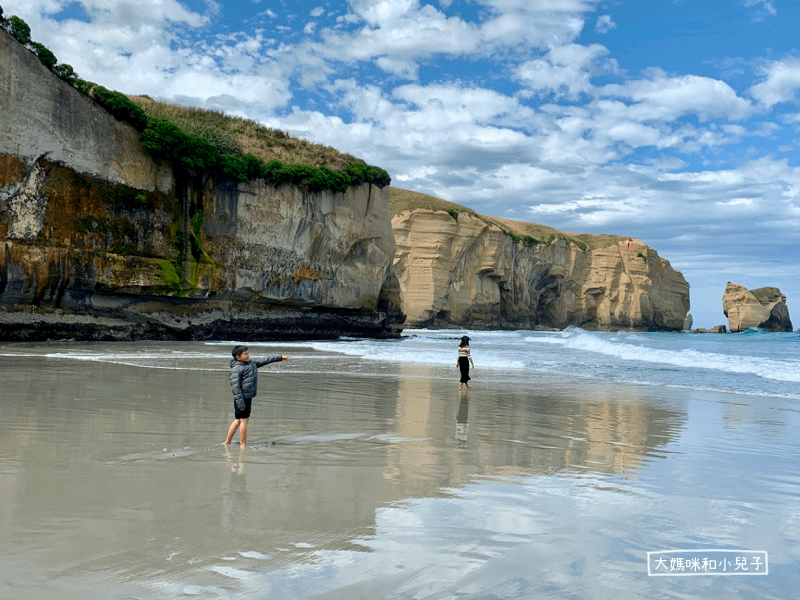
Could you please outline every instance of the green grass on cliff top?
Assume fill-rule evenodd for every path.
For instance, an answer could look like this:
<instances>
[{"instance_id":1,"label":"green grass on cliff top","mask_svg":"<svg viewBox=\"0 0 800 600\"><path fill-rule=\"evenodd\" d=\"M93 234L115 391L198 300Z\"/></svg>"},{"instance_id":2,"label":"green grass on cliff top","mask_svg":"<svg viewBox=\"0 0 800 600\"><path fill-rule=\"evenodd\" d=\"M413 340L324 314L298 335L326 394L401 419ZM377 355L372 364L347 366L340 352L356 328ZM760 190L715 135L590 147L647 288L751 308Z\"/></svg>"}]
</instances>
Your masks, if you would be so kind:
<instances>
[{"instance_id":1,"label":"green grass on cliff top","mask_svg":"<svg viewBox=\"0 0 800 600\"><path fill-rule=\"evenodd\" d=\"M433 196L390 186L390 208L393 216L405 210L424 209L449 212L452 216L456 213L466 213L482 220L488 224L494 225L515 238L533 238L536 242L548 244L557 239L565 239L571 241L583 249L596 249L616 245L619 241L632 239L630 237L599 234L584 234L569 232L565 232L543 225L532 223L517 221L482 215L471 209Z\"/></svg>"},{"instance_id":2,"label":"green grass on cliff top","mask_svg":"<svg viewBox=\"0 0 800 600\"><path fill-rule=\"evenodd\" d=\"M130 100L140 107L150 119L154 117L166 119L179 126L184 132L198 135L216 146L222 153L242 156L248 154L254 155L265 163L275 160L285 164L325 167L335 170L342 170L353 164L364 162L357 158L326 146L291 137L283 131L269 128L251 120L226 115L219 111L176 105L154 100L147 96L128 96Z\"/></svg>"},{"instance_id":3,"label":"green grass on cliff top","mask_svg":"<svg viewBox=\"0 0 800 600\"><path fill-rule=\"evenodd\" d=\"M217 146L221 152L240 155L252 154L266 163L273 160L288 164L306 165L341 170L362 160L333 148L292 137L282 131L266 127L254 121L226 115L218 111L170 104L154 100L147 96L129 96L130 100L140 107L149 118L157 117L169 120L186 132L198 135ZM458 213L466 213L498 227L517 240L550 243L557 239L568 239L583 249L605 248L629 237L563 232L544 225L510 220L482 215L471 209L430 195L390 186L390 206L393 216L403 210L424 209L445 211L454 216Z\"/></svg>"}]
</instances>

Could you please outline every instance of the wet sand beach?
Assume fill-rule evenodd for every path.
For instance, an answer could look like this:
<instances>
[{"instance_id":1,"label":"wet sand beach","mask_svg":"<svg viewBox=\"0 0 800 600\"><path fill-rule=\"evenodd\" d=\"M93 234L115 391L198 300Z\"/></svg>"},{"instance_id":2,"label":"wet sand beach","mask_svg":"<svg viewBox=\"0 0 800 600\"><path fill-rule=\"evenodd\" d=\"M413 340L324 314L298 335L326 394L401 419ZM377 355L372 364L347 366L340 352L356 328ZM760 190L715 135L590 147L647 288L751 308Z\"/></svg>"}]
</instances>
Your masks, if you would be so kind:
<instances>
[{"instance_id":1,"label":"wet sand beach","mask_svg":"<svg viewBox=\"0 0 800 600\"><path fill-rule=\"evenodd\" d=\"M4 346L0 360L0 528L0 599L56 598L578 598L582 599L719 598L789 598L800 582L800 476L796 467L798 408L791 401L766 408L737 395L541 376L531 385L474 379L468 393L458 394L456 370L448 380L436 366L375 364L341 357L336 360L309 349L293 350L289 363L262 367L246 447L221 445L233 414L225 350L197 343ZM736 548L770 552L768 576L648 577L648 550ZM117 362L75 359L82 351L130 354ZM162 356L164 347L182 360ZM71 358L56 357L65 348Z\"/></svg>"}]
</instances>

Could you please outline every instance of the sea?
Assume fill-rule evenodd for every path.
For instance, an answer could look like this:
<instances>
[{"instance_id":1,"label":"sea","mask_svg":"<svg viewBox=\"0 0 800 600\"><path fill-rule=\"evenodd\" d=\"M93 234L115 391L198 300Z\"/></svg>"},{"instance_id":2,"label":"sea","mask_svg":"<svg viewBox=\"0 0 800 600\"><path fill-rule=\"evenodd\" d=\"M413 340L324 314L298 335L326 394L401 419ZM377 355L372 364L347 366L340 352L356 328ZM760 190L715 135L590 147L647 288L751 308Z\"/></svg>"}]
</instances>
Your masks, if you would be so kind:
<instances>
[{"instance_id":1,"label":"sea","mask_svg":"<svg viewBox=\"0 0 800 600\"><path fill-rule=\"evenodd\" d=\"M573 328L558 332L498 331L406 330L402 339L394 341L346 340L331 342L311 342L306 345L322 352L340 353L367 361L437 366L437 377L452 378L453 346L462 335L469 335L472 355L483 381L497 383L533 384L538 378L553 376L579 377L601 382L715 391L741 395L800 400L800 333L770 333L752 329L739 334L697 334L675 333L591 332Z\"/></svg>"},{"instance_id":2,"label":"sea","mask_svg":"<svg viewBox=\"0 0 800 600\"><path fill-rule=\"evenodd\" d=\"M364 374L381 374L397 365L426 365L438 378L453 379L454 346L460 344L460 336L469 335L475 365L484 382L526 384L543 377L560 376L585 378L600 382L714 391L741 395L800 400L800 332L772 333L753 329L737 334L696 334L678 333L592 332L571 328L556 332L441 330L405 330L400 339L384 340L345 338L334 341L315 341L272 344L250 343L251 356L262 352L297 353L299 359L284 366L284 370L294 372L350 372ZM197 344L164 343L160 352L155 344L111 345L56 342L39 346L30 355L76 361L96 361L159 369L228 370L220 356L227 347L247 342L231 340ZM25 353L15 349L14 355Z\"/></svg>"},{"instance_id":3,"label":"sea","mask_svg":"<svg viewBox=\"0 0 800 600\"><path fill-rule=\"evenodd\" d=\"M253 342L246 340L108 343L54 341L0 344L0 598L105 598L534 599L647 600L658 598L791 599L800 595L800 332L716 334L562 331L415 330L390 340L344 338L333 341ZM262 367L246 446L220 444L233 416L228 376L231 347L247 343L253 356L288 354L290 360ZM469 390L458 391L457 348L462 335L469 335L473 366Z\"/></svg>"}]
</instances>

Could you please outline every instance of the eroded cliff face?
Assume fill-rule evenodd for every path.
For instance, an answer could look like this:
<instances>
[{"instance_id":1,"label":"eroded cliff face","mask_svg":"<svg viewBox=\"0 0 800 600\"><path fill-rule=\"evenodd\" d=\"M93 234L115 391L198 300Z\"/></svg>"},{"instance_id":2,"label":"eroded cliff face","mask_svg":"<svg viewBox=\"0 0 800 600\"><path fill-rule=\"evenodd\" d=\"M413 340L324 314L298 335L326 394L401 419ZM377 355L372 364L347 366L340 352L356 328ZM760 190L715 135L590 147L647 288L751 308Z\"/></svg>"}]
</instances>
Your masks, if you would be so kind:
<instances>
[{"instance_id":1,"label":"eroded cliff face","mask_svg":"<svg viewBox=\"0 0 800 600\"><path fill-rule=\"evenodd\" d=\"M42 67L36 57L0 30L0 339L74 338L79 339L199 339L229 336L256 339L350 335L397 336L403 316L399 309L399 291L390 271L395 248L388 205L389 189L367 184L339 193L311 193L295 186L271 186L260 180L239 184L206 184L204 189L185 190L168 166L153 160L140 146L136 131L114 118Z\"/></svg>"},{"instance_id":2,"label":"eroded cliff face","mask_svg":"<svg viewBox=\"0 0 800 600\"><path fill-rule=\"evenodd\" d=\"M406 327L444 327L561 328L571 325L592 329L682 330L689 307L689 286L681 274L651 248L637 239L621 240L608 247L584 251L564 239L548 244L528 244L515 241L498 227L467 213L459 213L456 220L448 212L417 209L396 214L392 221L397 243L394 270L400 285L403 310L407 315Z\"/></svg>"},{"instance_id":3,"label":"eroded cliff face","mask_svg":"<svg viewBox=\"0 0 800 600\"><path fill-rule=\"evenodd\" d=\"M751 291L743 286L728 282L722 300L724 314L728 319L730 332L736 332L745 331L751 327L773 332L792 332L792 324L790 319L785 295L777 288L772 287L755 289Z\"/></svg>"}]
</instances>

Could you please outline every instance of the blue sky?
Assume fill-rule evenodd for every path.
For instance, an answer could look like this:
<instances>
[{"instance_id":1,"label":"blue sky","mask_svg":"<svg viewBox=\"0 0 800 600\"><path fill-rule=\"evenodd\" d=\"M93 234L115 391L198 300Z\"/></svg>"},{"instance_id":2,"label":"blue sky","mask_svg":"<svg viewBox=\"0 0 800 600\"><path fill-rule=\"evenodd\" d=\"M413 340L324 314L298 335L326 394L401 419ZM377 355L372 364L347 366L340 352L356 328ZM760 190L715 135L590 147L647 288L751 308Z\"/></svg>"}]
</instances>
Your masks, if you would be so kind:
<instances>
[{"instance_id":1,"label":"blue sky","mask_svg":"<svg viewBox=\"0 0 800 600\"><path fill-rule=\"evenodd\" d=\"M752 288L772 285L785 292L795 327L800 326L800 278L798 272L800 213L799 133L800 50L795 26L800 22L800 3L758 0L468 0L235 1L185 0L1 0L6 16L17 14L32 27L32 35L85 78L126 93L144 93L163 100L225 111L358 156L391 172L394 185L442 197L490 215L545 224L567 231L627 235L644 240L682 272L692 286L692 313L697 327L726 323L720 301L728 280Z\"/></svg>"}]
</instances>

